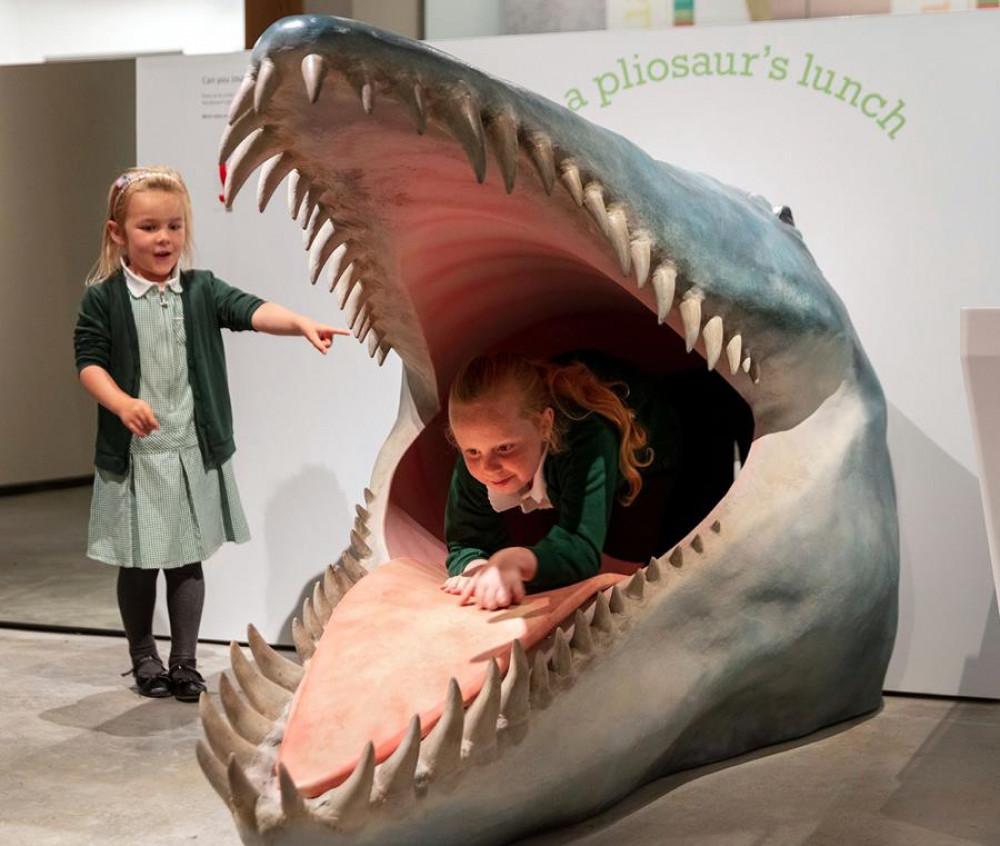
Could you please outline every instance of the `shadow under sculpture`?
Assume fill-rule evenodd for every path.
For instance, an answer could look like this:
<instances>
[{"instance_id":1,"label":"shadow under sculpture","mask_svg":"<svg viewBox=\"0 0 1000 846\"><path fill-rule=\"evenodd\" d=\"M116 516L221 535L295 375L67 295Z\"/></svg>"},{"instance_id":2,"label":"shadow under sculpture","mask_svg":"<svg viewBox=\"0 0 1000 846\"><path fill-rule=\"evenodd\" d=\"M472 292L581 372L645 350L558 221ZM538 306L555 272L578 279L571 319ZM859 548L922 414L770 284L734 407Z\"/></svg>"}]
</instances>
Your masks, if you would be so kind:
<instances>
[{"instance_id":1,"label":"shadow under sculpture","mask_svg":"<svg viewBox=\"0 0 1000 846\"><path fill-rule=\"evenodd\" d=\"M899 548L883 393L842 305L816 266L786 208L775 212L764 200L652 159L629 142L534 94L496 80L426 46L357 22L310 16L281 20L261 37L233 106L220 157L228 162L227 202L260 165L260 206L287 176L292 216L303 224L313 281L332 262L332 289L355 333L380 363L393 348L405 366L399 417L376 462L347 550L316 585L293 629L302 666L272 652L251 626L252 662L234 645L232 667L243 693L222 677L223 716L206 697L201 704L206 737L197 752L208 779L230 807L245 843L496 844L592 815L660 776L804 735L876 709L895 634ZM624 357L654 373L717 368L730 400L701 410L706 419L752 418L752 434L733 425L741 471L717 483L716 500L682 526L670 548L645 550L647 565L630 577L606 574L499 613L460 608L436 589L443 572L442 513L453 456L441 438L441 399L460 362L486 349L511 348L544 356L589 345ZM719 456L705 452L704 467L717 468ZM696 470L677 484L698 486Z\"/></svg>"}]
</instances>

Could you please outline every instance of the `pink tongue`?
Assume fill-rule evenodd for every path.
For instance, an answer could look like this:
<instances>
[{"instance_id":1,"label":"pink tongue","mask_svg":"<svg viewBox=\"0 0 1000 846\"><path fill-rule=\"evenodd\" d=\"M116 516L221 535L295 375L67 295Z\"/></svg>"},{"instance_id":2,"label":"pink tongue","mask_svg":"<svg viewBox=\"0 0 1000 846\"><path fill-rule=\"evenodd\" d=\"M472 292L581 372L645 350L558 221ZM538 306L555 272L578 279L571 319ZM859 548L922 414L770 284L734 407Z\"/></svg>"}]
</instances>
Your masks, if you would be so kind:
<instances>
[{"instance_id":1,"label":"pink tongue","mask_svg":"<svg viewBox=\"0 0 1000 846\"><path fill-rule=\"evenodd\" d=\"M368 740L374 743L376 763L387 759L401 742L413 713L419 714L424 737L442 715L450 677L458 681L464 703L469 703L481 689L489 657L495 657L503 674L509 664L511 641L519 639L526 650L539 642L591 596L625 577L608 572L562 589L531 595L520 605L492 613L459 604L459 598L439 590L448 573L442 567L404 558L388 562L359 581L335 608L292 704L279 756L302 793L313 798L344 781L353 771Z\"/></svg>"}]
</instances>

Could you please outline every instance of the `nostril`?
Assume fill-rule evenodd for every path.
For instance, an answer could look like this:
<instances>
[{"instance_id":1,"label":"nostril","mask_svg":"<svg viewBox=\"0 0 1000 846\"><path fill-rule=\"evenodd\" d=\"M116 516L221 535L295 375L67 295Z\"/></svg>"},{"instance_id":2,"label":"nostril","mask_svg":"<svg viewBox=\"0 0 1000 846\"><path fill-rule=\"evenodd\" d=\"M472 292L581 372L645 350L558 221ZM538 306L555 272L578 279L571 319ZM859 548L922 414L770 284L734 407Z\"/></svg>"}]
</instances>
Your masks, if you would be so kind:
<instances>
[{"instance_id":1,"label":"nostril","mask_svg":"<svg viewBox=\"0 0 1000 846\"><path fill-rule=\"evenodd\" d=\"M774 207L774 212L782 222L792 226L795 226L793 214L791 208L785 205Z\"/></svg>"}]
</instances>

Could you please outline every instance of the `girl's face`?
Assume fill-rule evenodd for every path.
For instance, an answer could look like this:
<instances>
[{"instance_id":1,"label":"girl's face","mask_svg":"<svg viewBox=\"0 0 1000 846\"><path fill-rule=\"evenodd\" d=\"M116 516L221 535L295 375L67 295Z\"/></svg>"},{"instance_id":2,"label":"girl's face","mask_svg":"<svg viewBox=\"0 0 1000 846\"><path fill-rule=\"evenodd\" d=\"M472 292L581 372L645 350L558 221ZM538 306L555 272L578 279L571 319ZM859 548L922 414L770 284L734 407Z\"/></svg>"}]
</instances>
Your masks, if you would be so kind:
<instances>
[{"instance_id":1,"label":"girl's face","mask_svg":"<svg viewBox=\"0 0 1000 846\"><path fill-rule=\"evenodd\" d=\"M452 403L449 410L450 424L453 436L471 475L479 482L500 493L516 493L526 490L531 484L542 457L545 444L551 432L554 415L552 408L546 408L538 420L534 420L524 414L522 398L516 389L508 389L468 403Z\"/></svg>"},{"instance_id":2,"label":"girl's face","mask_svg":"<svg viewBox=\"0 0 1000 846\"><path fill-rule=\"evenodd\" d=\"M186 231L184 217L184 207L180 196L164 190L152 189L134 193L128 200L128 206L123 224L119 226L115 221L108 221L109 232L113 241L123 247L130 268L139 275L151 282L162 283L169 279L186 244Z\"/></svg>"}]
</instances>

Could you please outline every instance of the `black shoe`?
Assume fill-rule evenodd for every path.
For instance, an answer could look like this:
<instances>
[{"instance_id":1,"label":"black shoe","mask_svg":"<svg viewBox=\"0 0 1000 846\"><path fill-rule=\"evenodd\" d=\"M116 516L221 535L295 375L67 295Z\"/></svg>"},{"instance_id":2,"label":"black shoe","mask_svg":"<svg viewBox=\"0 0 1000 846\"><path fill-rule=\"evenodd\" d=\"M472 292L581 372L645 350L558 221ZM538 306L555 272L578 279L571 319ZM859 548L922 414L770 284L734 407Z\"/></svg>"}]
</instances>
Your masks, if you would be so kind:
<instances>
[{"instance_id":1,"label":"black shoe","mask_svg":"<svg viewBox=\"0 0 1000 846\"><path fill-rule=\"evenodd\" d=\"M206 691L206 685L203 678L193 665L187 664L177 664L172 666L169 671L169 681L174 696L177 700L187 702L197 701L202 693Z\"/></svg>"},{"instance_id":2,"label":"black shoe","mask_svg":"<svg viewBox=\"0 0 1000 846\"><path fill-rule=\"evenodd\" d=\"M131 672L135 680L140 695L152 698L162 698L171 696L173 692L170 679L159 657L155 655L148 655L139 659L133 666L131 670L122 674L127 675Z\"/></svg>"}]
</instances>

